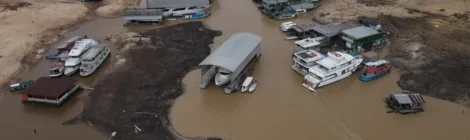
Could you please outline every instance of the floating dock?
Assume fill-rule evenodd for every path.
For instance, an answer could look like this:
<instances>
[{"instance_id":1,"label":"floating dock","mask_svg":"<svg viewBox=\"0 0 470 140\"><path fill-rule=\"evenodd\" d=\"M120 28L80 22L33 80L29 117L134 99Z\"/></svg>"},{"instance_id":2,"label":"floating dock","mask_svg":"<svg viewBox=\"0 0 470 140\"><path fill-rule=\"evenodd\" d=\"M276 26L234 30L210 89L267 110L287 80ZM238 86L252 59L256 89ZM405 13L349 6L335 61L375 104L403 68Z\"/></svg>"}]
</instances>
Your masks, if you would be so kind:
<instances>
[{"instance_id":1,"label":"floating dock","mask_svg":"<svg viewBox=\"0 0 470 140\"><path fill-rule=\"evenodd\" d=\"M25 102L31 102L40 103L51 104L59 106L67 99L77 91L80 87L73 79L65 77L61 78L54 78L42 77L37 80L29 87L25 90L24 91L22 95L22 101Z\"/></svg>"}]
</instances>

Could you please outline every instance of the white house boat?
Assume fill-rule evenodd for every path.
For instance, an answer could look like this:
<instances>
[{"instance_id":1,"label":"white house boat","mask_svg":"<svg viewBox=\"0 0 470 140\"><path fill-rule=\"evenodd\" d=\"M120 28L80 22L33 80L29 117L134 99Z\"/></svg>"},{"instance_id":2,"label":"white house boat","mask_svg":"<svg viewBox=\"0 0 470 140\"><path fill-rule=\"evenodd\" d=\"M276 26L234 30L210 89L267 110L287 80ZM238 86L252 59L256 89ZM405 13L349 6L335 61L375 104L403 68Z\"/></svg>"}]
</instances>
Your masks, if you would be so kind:
<instances>
[{"instance_id":1,"label":"white house boat","mask_svg":"<svg viewBox=\"0 0 470 140\"><path fill-rule=\"evenodd\" d=\"M363 58L356 58L348 54L340 52L329 52L327 57L317 62L318 65L312 66L314 67L309 68L309 73L304 78L302 85L312 91L315 91L316 88L325 86L332 83L343 79L349 76L356 71L357 67L361 64Z\"/></svg>"},{"instance_id":2,"label":"white house boat","mask_svg":"<svg viewBox=\"0 0 470 140\"><path fill-rule=\"evenodd\" d=\"M80 75L83 76L87 76L93 73L104 61L109 55L110 53L110 49L105 45L101 44L97 44L90 47L88 51L84 54L81 60L80 71Z\"/></svg>"},{"instance_id":3,"label":"white house boat","mask_svg":"<svg viewBox=\"0 0 470 140\"><path fill-rule=\"evenodd\" d=\"M221 86L227 83L232 79L230 79L231 77L231 72L228 70L221 67L217 67L218 71L215 77L215 85L217 86Z\"/></svg>"},{"instance_id":4,"label":"white house boat","mask_svg":"<svg viewBox=\"0 0 470 140\"><path fill-rule=\"evenodd\" d=\"M71 50L68 55L68 57L65 61L65 66L64 75L70 76L79 70L81 61L81 57L92 45L96 45L100 43L96 40L92 39L83 39L81 40L76 42L74 47Z\"/></svg>"},{"instance_id":5,"label":"white house boat","mask_svg":"<svg viewBox=\"0 0 470 140\"><path fill-rule=\"evenodd\" d=\"M303 50L305 51L301 51L294 54L294 59L293 57L294 64L292 65L292 69L293 69L300 74L304 76L309 73L309 68L310 68L317 64L316 62L326 57L322 54L314 50Z\"/></svg>"}]
</instances>

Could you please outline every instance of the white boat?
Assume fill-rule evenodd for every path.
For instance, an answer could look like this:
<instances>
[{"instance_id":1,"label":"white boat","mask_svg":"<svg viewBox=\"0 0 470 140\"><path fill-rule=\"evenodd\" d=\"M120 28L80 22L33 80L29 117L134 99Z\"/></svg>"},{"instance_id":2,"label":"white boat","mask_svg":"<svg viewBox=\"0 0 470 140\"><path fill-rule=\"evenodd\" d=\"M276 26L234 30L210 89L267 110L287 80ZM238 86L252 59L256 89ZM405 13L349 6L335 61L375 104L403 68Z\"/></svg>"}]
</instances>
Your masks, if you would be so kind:
<instances>
[{"instance_id":1,"label":"white boat","mask_svg":"<svg viewBox=\"0 0 470 140\"><path fill-rule=\"evenodd\" d=\"M49 76L52 77L56 77L61 76L64 72L64 64L61 62L56 62L58 63L54 63L49 70L50 71Z\"/></svg>"},{"instance_id":2,"label":"white boat","mask_svg":"<svg viewBox=\"0 0 470 140\"><path fill-rule=\"evenodd\" d=\"M81 57L90 47L90 46L99 44L100 43L96 40L92 39L83 39L79 41L76 41L75 45L71 50L68 55L68 57L65 61L65 66L64 75L70 76L79 70L81 61Z\"/></svg>"},{"instance_id":3,"label":"white boat","mask_svg":"<svg viewBox=\"0 0 470 140\"><path fill-rule=\"evenodd\" d=\"M250 87L253 81L253 77L247 77L243 83L242 86L241 91L244 92L248 91L248 90Z\"/></svg>"},{"instance_id":4,"label":"white boat","mask_svg":"<svg viewBox=\"0 0 470 140\"><path fill-rule=\"evenodd\" d=\"M217 86L221 86L228 83L230 81L231 77L231 72L228 70L221 67L218 67L218 71L215 77L215 85Z\"/></svg>"},{"instance_id":5,"label":"white boat","mask_svg":"<svg viewBox=\"0 0 470 140\"><path fill-rule=\"evenodd\" d=\"M109 55L110 53L110 49L105 45L101 44L97 44L90 47L88 51L84 54L81 60L80 71L80 75L83 76L87 76L93 73L104 61Z\"/></svg>"},{"instance_id":6,"label":"white boat","mask_svg":"<svg viewBox=\"0 0 470 140\"><path fill-rule=\"evenodd\" d=\"M281 31L285 32L289 30L291 26L295 25L297 24L291 21L289 21L287 22L281 23L280 28Z\"/></svg>"},{"instance_id":7,"label":"white boat","mask_svg":"<svg viewBox=\"0 0 470 140\"><path fill-rule=\"evenodd\" d=\"M309 73L309 68L313 67L313 66L317 65L317 61L321 60L322 59L326 57L322 54L314 50L303 50L305 51L301 51L294 54L294 59L293 57L294 64L292 65L292 69L294 70L303 76L304 76Z\"/></svg>"},{"instance_id":8,"label":"white boat","mask_svg":"<svg viewBox=\"0 0 470 140\"><path fill-rule=\"evenodd\" d=\"M258 85L258 82L256 81L254 81L250 87L248 91L251 93L255 90Z\"/></svg>"},{"instance_id":9,"label":"white boat","mask_svg":"<svg viewBox=\"0 0 470 140\"><path fill-rule=\"evenodd\" d=\"M309 68L309 74L306 75L302 84L304 87L314 92L316 88L325 86L332 83L343 79L351 75L355 72L357 68L362 62L362 58L357 58L345 53L339 52L329 52L327 57L317 62L318 65L312 66L314 67Z\"/></svg>"}]
</instances>

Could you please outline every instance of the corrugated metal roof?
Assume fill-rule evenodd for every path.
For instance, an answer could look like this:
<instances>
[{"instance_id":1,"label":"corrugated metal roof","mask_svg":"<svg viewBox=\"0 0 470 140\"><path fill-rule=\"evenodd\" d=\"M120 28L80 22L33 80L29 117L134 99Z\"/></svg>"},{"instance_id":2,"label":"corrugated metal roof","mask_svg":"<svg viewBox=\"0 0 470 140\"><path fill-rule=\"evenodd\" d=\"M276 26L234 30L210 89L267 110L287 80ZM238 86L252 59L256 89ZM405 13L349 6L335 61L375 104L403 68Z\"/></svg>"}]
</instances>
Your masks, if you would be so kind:
<instances>
[{"instance_id":1,"label":"corrugated metal roof","mask_svg":"<svg viewBox=\"0 0 470 140\"><path fill-rule=\"evenodd\" d=\"M375 30L370 27L362 26L358 26L360 27L356 27L348 29L342 31L342 33L348 36L353 38L354 39L361 39L365 37L367 37L373 35L379 34L379 32Z\"/></svg>"},{"instance_id":2,"label":"corrugated metal roof","mask_svg":"<svg viewBox=\"0 0 470 140\"><path fill-rule=\"evenodd\" d=\"M56 78L40 77L39 79L34 82L31 86L26 89L25 89L23 93L26 94L36 96L57 97L66 91L73 88L75 85L75 80L72 80L74 79L68 77Z\"/></svg>"},{"instance_id":3,"label":"corrugated metal roof","mask_svg":"<svg viewBox=\"0 0 470 140\"><path fill-rule=\"evenodd\" d=\"M162 15L163 13L163 9L125 9L124 12L124 16L153 16Z\"/></svg>"},{"instance_id":4,"label":"corrugated metal roof","mask_svg":"<svg viewBox=\"0 0 470 140\"><path fill-rule=\"evenodd\" d=\"M362 25L354 21L344 21L342 22L337 22L329 24L324 25L320 25L313 27L313 31L314 30L319 33L324 35L330 37L340 34L342 30L348 29L360 26Z\"/></svg>"},{"instance_id":5,"label":"corrugated metal roof","mask_svg":"<svg viewBox=\"0 0 470 140\"><path fill-rule=\"evenodd\" d=\"M209 6L209 0L147 0L147 8L179 8L195 6Z\"/></svg>"},{"instance_id":6,"label":"corrugated metal roof","mask_svg":"<svg viewBox=\"0 0 470 140\"><path fill-rule=\"evenodd\" d=\"M421 95L417 93L393 93L392 95L394 96L397 101L401 104L421 104L425 103L425 102Z\"/></svg>"},{"instance_id":7,"label":"corrugated metal roof","mask_svg":"<svg viewBox=\"0 0 470 140\"><path fill-rule=\"evenodd\" d=\"M210 55L206 59L202 61L199 65L213 65L217 66L222 67L232 72L236 72L235 71L246 57L260 44L263 38L257 35L250 33L235 33Z\"/></svg>"}]
</instances>

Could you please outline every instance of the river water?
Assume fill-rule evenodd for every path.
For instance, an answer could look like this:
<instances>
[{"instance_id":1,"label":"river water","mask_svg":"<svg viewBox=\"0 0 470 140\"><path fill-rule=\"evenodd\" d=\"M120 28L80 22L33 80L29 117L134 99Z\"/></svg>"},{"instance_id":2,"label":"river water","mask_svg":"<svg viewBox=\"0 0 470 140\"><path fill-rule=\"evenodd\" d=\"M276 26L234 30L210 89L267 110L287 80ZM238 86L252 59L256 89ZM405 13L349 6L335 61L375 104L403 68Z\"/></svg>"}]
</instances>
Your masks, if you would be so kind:
<instances>
[{"instance_id":1,"label":"river water","mask_svg":"<svg viewBox=\"0 0 470 140\"><path fill-rule=\"evenodd\" d=\"M171 121L175 129L184 136L217 136L230 140L258 140L262 139L277 140L294 139L298 140L323 139L353 140L370 139L390 140L403 139L407 140L426 139L432 140L453 139L457 140L470 139L470 134L466 132L470 129L470 110L462 106L449 102L426 97L425 112L411 115L386 114L387 110L382 100L388 93L401 90L396 84L399 75L394 71L377 80L365 83L358 80L358 74L353 75L346 79L320 89L313 93L307 90L300 85L302 77L291 69L292 61L292 41L283 41L283 35L278 28L281 21L275 21L262 15L251 1L217 0L212 4L212 16L201 20L212 29L223 31L223 35L216 38L212 48L214 49L234 33L239 32L252 32L264 37L262 44L262 57L257 63L253 76L260 84L253 94L242 94L226 95L221 88L211 86L207 89L199 89L200 75L199 69L191 72L184 78L185 88L185 93L176 100L170 115ZM7 93L0 102L0 139L23 140L41 140L60 139L81 140L85 139L96 140L107 139L108 134L101 134L97 132L89 125L62 125L61 123L79 114L82 109L86 93L81 93L75 96L60 108L27 104L23 105L20 101L20 96L15 94ZM122 27L122 18L97 18L72 28L63 36L86 35L93 38L102 39L107 36L115 33L127 31L137 31L163 27L157 26ZM41 76L47 76L50 60L41 60L22 80L36 79ZM85 78L73 76L84 84L90 84L95 80L94 76ZM98 75L109 68L106 63L116 60L113 55L94 75ZM304 22L309 21L311 14L301 16L293 21ZM165 26L176 24L182 21L168 21ZM66 37L56 43L61 43L67 39ZM38 134L32 133L35 128Z\"/></svg>"}]
</instances>

